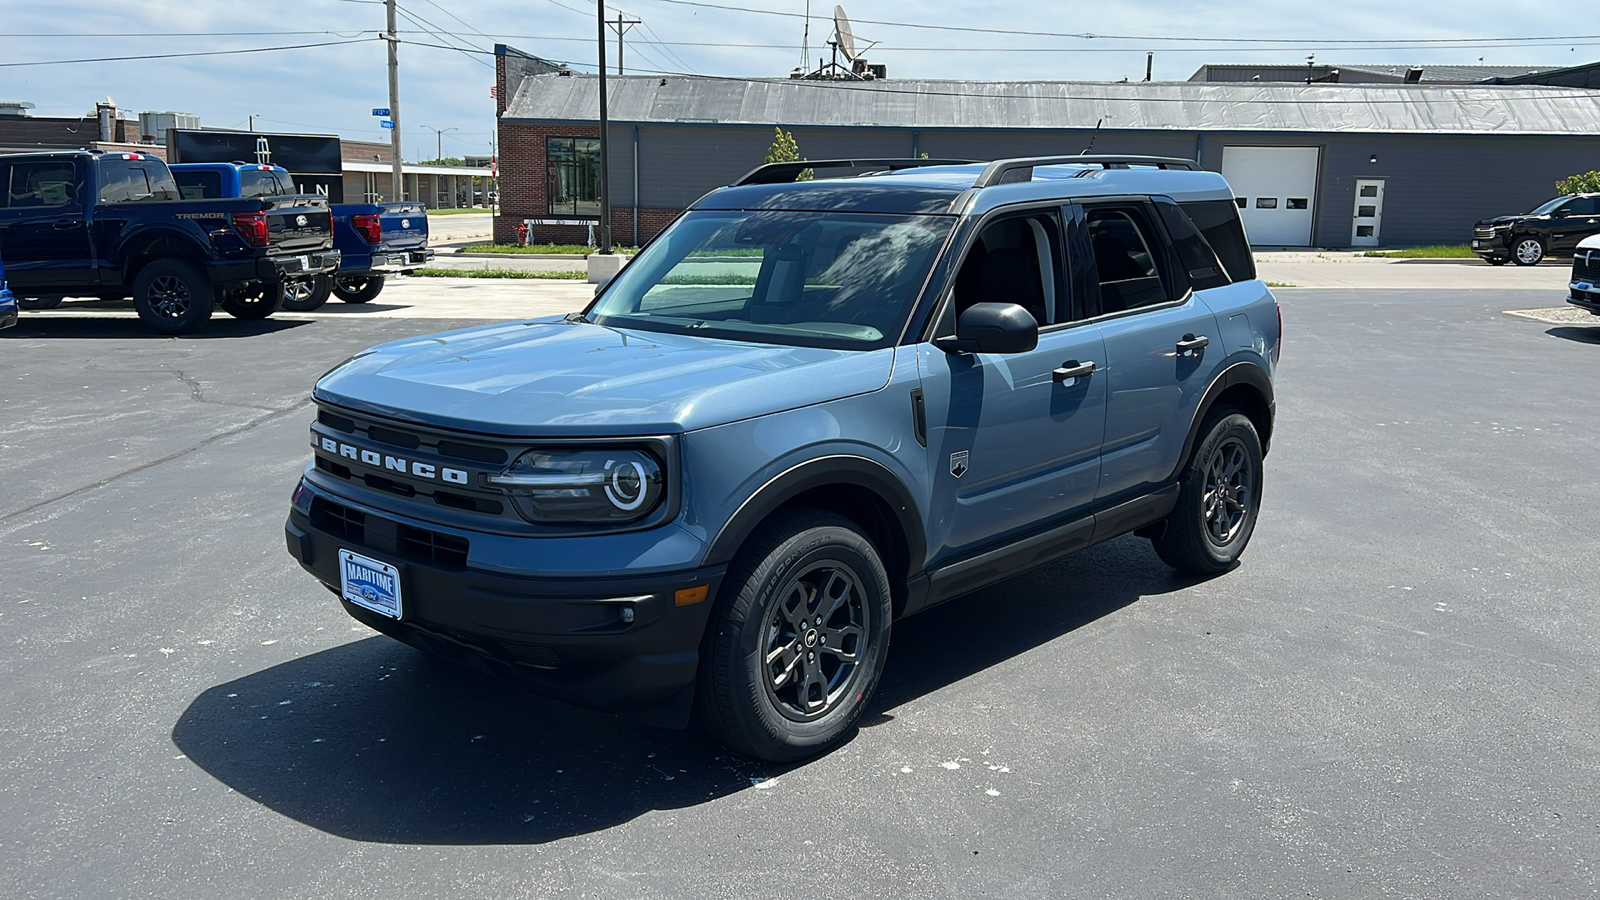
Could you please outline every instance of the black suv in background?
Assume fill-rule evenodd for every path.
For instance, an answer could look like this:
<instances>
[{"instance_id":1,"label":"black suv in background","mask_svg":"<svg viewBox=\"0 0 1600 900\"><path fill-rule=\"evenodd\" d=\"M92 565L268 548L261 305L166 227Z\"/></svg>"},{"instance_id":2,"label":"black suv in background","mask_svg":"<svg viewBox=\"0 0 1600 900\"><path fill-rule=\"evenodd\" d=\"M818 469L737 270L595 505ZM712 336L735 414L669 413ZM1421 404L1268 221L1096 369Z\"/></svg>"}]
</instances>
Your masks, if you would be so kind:
<instances>
[{"instance_id":1,"label":"black suv in background","mask_svg":"<svg viewBox=\"0 0 1600 900\"><path fill-rule=\"evenodd\" d=\"M1524 266L1536 265L1547 255L1572 255L1581 239L1600 233L1600 194L1578 194L1559 197L1549 201L1527 214L1482 220L1474 227L1472 245L1473 252L1492 265L1504 265L1508 260Z\"/></svg>"}]
</instances>

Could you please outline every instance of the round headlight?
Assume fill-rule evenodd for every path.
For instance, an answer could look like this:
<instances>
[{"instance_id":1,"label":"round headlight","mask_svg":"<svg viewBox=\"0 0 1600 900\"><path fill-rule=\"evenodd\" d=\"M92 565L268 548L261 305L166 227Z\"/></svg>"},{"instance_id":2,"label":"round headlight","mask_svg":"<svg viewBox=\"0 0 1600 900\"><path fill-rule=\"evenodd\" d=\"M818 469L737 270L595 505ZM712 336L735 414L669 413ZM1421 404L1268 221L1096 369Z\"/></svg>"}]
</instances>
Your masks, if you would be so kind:
<instances>
[{"instance_id":1,"label":"round headlight","mask_svg":"<svg viewBox=\"0 0 1600 900\"><path fill-rule=\"evenodd\" d=\"M525 453L499 474L485 477L485 485L502 489L523 518L533 523L594 523L634 521L650 514L661 502L665 493L663 469L654 456L642 450L601 448L536 450Z\"/></svg>"}]
</instances>

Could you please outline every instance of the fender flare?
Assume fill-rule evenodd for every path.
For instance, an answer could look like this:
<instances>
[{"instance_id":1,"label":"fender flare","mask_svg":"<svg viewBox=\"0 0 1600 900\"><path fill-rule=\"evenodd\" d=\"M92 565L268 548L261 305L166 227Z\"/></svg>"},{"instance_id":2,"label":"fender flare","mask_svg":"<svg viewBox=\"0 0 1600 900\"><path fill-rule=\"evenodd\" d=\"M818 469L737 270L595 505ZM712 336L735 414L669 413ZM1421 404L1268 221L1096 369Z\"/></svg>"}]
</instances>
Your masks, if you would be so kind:
<instances>
[{"instance_id":1,"label":"fender flare","mask_svg":"<svg viewBox=\"0 0 1600 900\"><path fill-rule=\"evenodd\" d=\"M1197 405L1187 433L1177 467L1168 480L1177 479L1187 464L1196 442L1200 439L1199 430L1205 416L1223 392L1235 386L1245 385L1255 389L1262 397L1270 417L1275 418L1275 396L1271 380L1258 362L1243 360L1230 364L1214 378ZM1263 452L1270 441L1270 432L1263 437Z\"/></svg>"},{"instance_id":2,"label":"fender flare","mask_svg":"<svg viewBox=\"0 0 1600 900\"><path fill-rule=\"evenodd\" d=\"M763 520L790 500L809 490L836 485L852 485L872 492L888 507L905 538L908 572L919 571L926 556L926 537L920 513L909 490L893 472L882 464L862 456L838 454L820 457L802 462L774 476L746 499L716 533L705 558L705 565L722 565L731 561L744 541Z\"/></svg>"}]
</instances>

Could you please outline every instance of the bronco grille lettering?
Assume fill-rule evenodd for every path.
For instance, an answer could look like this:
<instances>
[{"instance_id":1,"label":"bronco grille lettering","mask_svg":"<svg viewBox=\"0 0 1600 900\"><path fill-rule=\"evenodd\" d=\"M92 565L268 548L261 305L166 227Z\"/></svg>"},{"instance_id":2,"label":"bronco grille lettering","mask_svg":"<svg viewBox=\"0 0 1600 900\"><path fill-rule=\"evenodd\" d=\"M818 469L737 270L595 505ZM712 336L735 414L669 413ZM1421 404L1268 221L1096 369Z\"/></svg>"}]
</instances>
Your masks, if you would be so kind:
<instances>
[{"instance_id":1,"label":"bronco grille lettering","mask_svg":"<svg viewBox=\"0 0 1600 900\"><path fill-rule=\"evenodd\" d=\"M453 484L465 485L469 483L468 472L461 470L382 454L350 445L331 438L313 436L313 445L326 452L344 458L358 461L369 466L411 475L420 479L439 480Z\"/></svg>"}]
</instances>

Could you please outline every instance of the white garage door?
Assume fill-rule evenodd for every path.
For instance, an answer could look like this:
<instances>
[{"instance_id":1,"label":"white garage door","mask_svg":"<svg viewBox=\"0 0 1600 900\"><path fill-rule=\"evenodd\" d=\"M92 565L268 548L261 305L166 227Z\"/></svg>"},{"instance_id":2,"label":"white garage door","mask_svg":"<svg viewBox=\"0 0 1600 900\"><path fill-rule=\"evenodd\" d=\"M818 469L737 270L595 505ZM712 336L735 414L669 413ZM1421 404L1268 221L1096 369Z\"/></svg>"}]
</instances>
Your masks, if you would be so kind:
<instances>
[{"instance_id":1,"label":"white garage door","mask_svg":"<svg viewBox=\"0 0 1600 900\"><path fill-rule=\"evenodd\" d=\"M1318 147L1251 147L1229 146L1223 149L1223 172L1241 206L1241 214L1251 244L1259 246L1309 246L1311 242L1319 153Z\"/></svg>"}]
</instances>

